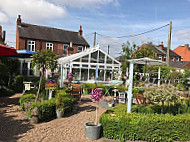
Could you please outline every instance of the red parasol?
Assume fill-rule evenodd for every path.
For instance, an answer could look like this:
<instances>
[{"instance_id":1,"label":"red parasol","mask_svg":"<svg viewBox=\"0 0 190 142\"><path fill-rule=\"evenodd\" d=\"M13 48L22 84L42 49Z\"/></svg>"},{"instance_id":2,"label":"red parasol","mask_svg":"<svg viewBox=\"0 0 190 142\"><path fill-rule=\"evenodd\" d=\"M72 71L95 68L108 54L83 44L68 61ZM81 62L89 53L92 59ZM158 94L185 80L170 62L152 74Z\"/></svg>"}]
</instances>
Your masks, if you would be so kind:
<instances>
[{"instance_id":1,"label":"red parasol","mask_svg":"<svg viewBox=\"0 0 190 142\"><path fill-rule=\"evenodd\" d=\"M15 50L17 49L12 48L2 44L0 44L0 56L13 55L18 55L17 51Z\"/></svg>"}]
</instances>

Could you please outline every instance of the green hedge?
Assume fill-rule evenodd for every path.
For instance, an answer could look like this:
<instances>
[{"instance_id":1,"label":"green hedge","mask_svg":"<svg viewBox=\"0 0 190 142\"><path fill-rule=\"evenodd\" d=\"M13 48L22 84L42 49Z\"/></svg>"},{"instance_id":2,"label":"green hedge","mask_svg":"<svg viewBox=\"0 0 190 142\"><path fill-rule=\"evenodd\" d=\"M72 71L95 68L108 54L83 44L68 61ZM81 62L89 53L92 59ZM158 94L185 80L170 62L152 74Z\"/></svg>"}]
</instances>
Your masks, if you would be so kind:
<instances>
[{"instance_id":1,"label":"green hedge","mask_svg":"<svg viewBox=\"0 0 190 142\"><path fill-rule=\"evenodd\" d=\"M39 117L38 117L41 122L55 117L56 115L56 109L55 98L50 99L52 100L46 100L42 102L34 102L31 106L28 113L29 117L31 117L31 113L32 109L34 109L36 107L39 109L40 113ZM64 102L66 108L67 107L65 110L65 113L67 113L71 111L73 107L75 99L74 100L73 96L65 94L64 96L63 94L63 98Z\"/></svg>"},{"instance_id":2,"label":"green hedge","mask_svg":"<svg viewBox=\"0 0 190 142\"><path fill-rule=\"evenodd\" d=\"M24 94L26 95L22 95L19 100L20 106L22 111L23 110L24 111L25 110L24 106L24 102L29 101L34 101L35 97L35 95L33 94Z\"/></svg>"},{"instance_id":3,"label":"green hedge","mask_svg":"<svg viewBox=\"0 0 190 142\"><path fill-rule=\"evenodd\" d=\"M12 85L13 87L14 92L17 93L21 93L23 90L23 75L17 75L14 79L14 81Z\"/></svg>"},{"instance_id":4,"label":"green hedge","mask_svg":"<svg viewBox=\"0 0 190 142\"><path fill-rule=\"evenodd\" d=\"M186 141L190 140L190 134L189 136L190 128L190 116L189 114L177 115L175 116L167 114L166 115L162 114L151 114L133 113L127 114L123 112L122 113L118 113L114 115L107 112L107 113L102 114L99 120L102 125L103 129L103 136L110 139L118 139L121 141L134 140L155 141Z\"/></svg>"}]
</instances>

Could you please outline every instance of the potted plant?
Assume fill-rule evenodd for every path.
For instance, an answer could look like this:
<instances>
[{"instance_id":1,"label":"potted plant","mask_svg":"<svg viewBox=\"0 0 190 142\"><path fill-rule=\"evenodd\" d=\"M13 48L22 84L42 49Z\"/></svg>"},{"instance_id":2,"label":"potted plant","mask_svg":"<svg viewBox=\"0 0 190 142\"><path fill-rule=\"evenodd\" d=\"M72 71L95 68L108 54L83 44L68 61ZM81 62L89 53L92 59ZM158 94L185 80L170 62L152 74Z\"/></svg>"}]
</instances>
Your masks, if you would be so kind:
<instances>
[{"instance_id":1,"label":"potted plant","mask_svg":"<svg viewBox=\"0 0 190 142\"><path fill-rule=\"evenodd\" d=\"M56 110L57 118L62 118L64 114L64 102L63 97L61 93L59 93L57 97L55 102L56 104Z\"/></svg>"},{"instance_id":2,"label":"potted plant","mask_svg":"<svg viewBox=\"0 0 190 142\"><path fill-rule=\"evenodd\" d=\"M87 139L91 140L95 140L99 138L100 138L101 126L102 125L98 122L97 109L98 106L96 106L96 118L95 122L87 122L84 124L85 130L85 134ZM91 98L95 100L94 101L98 103L102 95L102 91L100 90L96 87L96 88L92 90L92 94Z\"/></svg>"}]
</instances>

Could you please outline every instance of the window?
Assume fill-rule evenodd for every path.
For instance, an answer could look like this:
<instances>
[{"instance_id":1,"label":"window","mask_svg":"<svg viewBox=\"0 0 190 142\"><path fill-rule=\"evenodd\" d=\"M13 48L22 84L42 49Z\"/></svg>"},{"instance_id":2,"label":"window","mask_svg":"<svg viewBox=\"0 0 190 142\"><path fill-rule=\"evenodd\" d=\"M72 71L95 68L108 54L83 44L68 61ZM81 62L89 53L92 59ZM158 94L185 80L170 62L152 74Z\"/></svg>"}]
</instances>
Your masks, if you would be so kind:
<instances>
[{"instance_id":1,"label":"window","mask_svg":"<svg viewBox=\"0 0 190 142\"><path fill-rule=\"evenodd\" d=\"M166 61L166 56L164 56L164 61Z\"/></svg>"},{"instance_id":2,"label":"window","mask_svg":"<svg viewBox=\"0 0 190 142\"><path fill-rule=\"evenodd\" d=\"M48 43L47 41L46 45L46 49L49 50L53 51L53 43Z\"/></svg>"},{"instance_id":3,"label":"window","mask_svg":"<svg viewBox=\"0 0 190 142\"><path fill-rule=\"evenodd\" d=\"M177 57L176 56L176 61L179 62L179 58Z\"/></svg>"},{"instance_id":4,"label":"window","mask_svg":"<svg viewBox=\"0 0 190 142\"><path fill-rule=\"evenodd\" d=\"M34 51L35 51L35 41L29 40L28 39L27 46L27 50Z\"/></svg>"},{"instance_id":5,"label":"window","mask_svg":"<svg viewBox=\"0 0 190 142\"><path fill-rule=\"evenodd\" d=\"M67 54L67 49L69 46L70 45L65 45L67 44L63 45L63 54Z\"/></svg>"},{"instance_id":6,"label":"window","mask_svg":"<svg viewBox=\"0 0 190 142\"><path fill-rule=\"evenodd\" d=\"M81 52L82 52L82 48L84 48L82 46L78 46L78 53Z\"/></svg>"},{"instance_id":7,"label":"window","mask_svg":"<svg viewBox=\"0 0 190 142\"><path fill-rule=\"evenodd\" d=\"M176 58L172 57L172 61L175 61L175 59Z\"/></svg>"},{"instance_id":8,"label":"window","mask_svg":"<svg viewBox=\"0 0 190 142\"><path fill-rule=\"evenodd\" d=\"M159 60L162 60L162 55L159 55L158 59L159 57Z\"/></svg>"}]
</instances>

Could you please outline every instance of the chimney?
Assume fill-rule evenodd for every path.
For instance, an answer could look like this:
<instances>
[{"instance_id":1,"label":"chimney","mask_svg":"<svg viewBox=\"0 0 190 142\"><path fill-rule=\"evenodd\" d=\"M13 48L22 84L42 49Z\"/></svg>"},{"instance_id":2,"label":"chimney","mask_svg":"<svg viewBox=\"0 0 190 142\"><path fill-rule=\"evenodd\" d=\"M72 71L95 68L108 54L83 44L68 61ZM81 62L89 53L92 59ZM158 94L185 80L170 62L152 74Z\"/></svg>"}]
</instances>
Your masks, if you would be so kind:
<instances>
[{"instance_id":1,"label":"chimney","mask_svg":"<svg viewBox=\"0 0 190 142\"><path fill-rule=\"evenodd\" d=\"M18 15L17 22L17 26L21 26L21 15Z\"/></svg>"},{"instance_id":2,"label":"chimney","mask_svg":"<svg viewBox=\"0 0 190 142\"><path fill-rule=\"evenodd\" d=\"M162 51L164 46L163 43L164 42L161 42L161 45L160 43L159 47Z\"/></svg>"},{"instance_id":3,"label":"chimney","mask_svg":"<svg viewBox=\"0 0 190 142\"><path fill-rule=\"evenodd\" d=\"M6 31L3 31L2 41L4 42L5 41Z\"/></svg>"},{"instance_id":4,"label":"chimney","mask_svg":"<svg viewBox=\"0 0 190 142\"><path fill-rule=\"evenodd\" d=\"M79 35L82 35L83 32L82 27L80 24L80 28L78 32Z\"/></svg>"},{"instance_id":5,"label":"chimney","mask_svg":"<svg viewBox=\"0 0 190 142\"><path fill-rule=\"evenodd\" d=\"M110 46L108 44L108 56L110 51Z\"/></svg>"},{"instance_id":6,"label":"chimney","mask_svg":"<svg viewBox=\"0 0 190 142\"><path fill-rule=\"evenodd\" d=\"M187 50L189 48L189 44L185 44L184 46Z\"/></svg>"}]
</instances>

